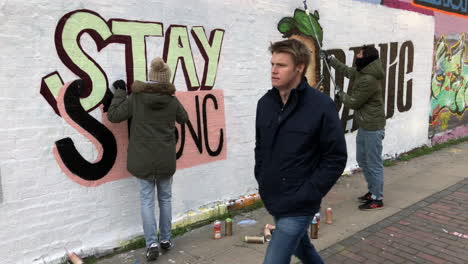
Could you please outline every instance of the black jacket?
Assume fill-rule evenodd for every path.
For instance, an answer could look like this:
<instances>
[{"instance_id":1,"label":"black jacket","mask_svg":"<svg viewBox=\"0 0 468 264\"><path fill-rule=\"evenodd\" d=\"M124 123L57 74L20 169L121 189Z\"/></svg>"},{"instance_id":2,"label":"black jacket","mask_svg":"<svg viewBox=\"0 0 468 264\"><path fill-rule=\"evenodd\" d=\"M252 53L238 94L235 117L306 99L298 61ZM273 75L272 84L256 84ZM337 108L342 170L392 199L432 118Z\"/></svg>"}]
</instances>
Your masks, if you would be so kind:
<instances>
[{"instance_id":1,"label":"black jacket","mask_svg":"<svg viewBox=\"0 0 468 264\"><path fill-rule=\"evenodd\" d=\"M314 215L319 209L322 197L325 196L341 175L345 167L347 159L346 144L342 128L334 102L327 96L309 86L305 77L297 88L292 90L287 103L283 106L279 93L275 87L271 89L258 101L256 119L255 176L259 186L259 192L266 208L274 217Z\"/></svg>"}]
</instances>

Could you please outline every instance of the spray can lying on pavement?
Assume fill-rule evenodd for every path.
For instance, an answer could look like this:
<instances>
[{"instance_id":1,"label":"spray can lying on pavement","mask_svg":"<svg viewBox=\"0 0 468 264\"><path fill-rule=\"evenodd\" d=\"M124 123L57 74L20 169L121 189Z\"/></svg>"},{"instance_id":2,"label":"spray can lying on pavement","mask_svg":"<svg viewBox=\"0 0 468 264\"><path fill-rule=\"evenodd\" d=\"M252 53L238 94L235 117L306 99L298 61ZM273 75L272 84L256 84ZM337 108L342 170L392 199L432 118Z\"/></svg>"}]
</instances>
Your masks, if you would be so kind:
<instances>
[{"instance_id":1,"label":"spray can lying on pavement","mask_svg":"<svg viewBox=\"0 0 468 264\"><path fill-rule=\"evenodd\" d=\"M264 244L265 242L265 237L263 236L245 236L244 239L245 242L250 243Z\"/></svg>"}]
</instances>

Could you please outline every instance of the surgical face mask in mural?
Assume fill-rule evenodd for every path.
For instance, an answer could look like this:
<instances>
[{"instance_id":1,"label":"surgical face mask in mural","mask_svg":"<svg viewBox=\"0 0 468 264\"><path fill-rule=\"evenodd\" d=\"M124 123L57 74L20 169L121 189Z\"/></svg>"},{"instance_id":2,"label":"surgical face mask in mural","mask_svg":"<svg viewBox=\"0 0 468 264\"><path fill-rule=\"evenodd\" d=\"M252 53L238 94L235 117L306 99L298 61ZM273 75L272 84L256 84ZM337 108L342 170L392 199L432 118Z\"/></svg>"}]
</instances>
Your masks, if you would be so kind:
<instances>
[{"instance_id":1,"label":"surgical face mask in mural","mask_svg":"<svg viewBox=\"0 0 468 264\"><path fill-rule=\"evenodd\" d=\"M120 45L125 47L122 61L117 63L124 65L125 72L121 72L129 85L135 80L146 81L149 59L146 53L147 38L159 38L164 46L162 56L169 66L172 73L170 81L174 82L180 65L186 85L186 91L180 86L176 95L189 114L189 120L187 124L178 127L174 136L177 141L177 168L185 168L219 160L226 159L224 104L223 90L214 88L225 30L215 29L207 36L203 26L194 26L189 30L187 26L171 24L163 34L164 25L160 22L154 22L117 19L104 20L99 14L89 10L77 10L64 15L59 21L55 30L55 48L59 57L68 69L77 75L77 80L65 83L57 71L42 78L41 93L58 116L60 116L71 126L91 141L97 150L97 158L93 161L88 161L77 149L73 140L69 137L57 140L54 149L54 155L62 171L77 183L88 186L93 186L131 176L126 169L126 160L128 140L128 123L111 124L107 119L107 113L103 112L102 104L112 92L108 87L116 78L108 75L94 57L87 53L81 38L86 32L95 43L90 43L100 51L116 52L111 46ZM204 68L197 71L204 73L200 79L197 73L194 53L199 53L198 59L204 60ZM95 118L89 113L95 109L102 109L101 121ZM109 63L116 63L113 58ZM191 45L191 39L196 45Z\"/></svg>"}]
</instances>

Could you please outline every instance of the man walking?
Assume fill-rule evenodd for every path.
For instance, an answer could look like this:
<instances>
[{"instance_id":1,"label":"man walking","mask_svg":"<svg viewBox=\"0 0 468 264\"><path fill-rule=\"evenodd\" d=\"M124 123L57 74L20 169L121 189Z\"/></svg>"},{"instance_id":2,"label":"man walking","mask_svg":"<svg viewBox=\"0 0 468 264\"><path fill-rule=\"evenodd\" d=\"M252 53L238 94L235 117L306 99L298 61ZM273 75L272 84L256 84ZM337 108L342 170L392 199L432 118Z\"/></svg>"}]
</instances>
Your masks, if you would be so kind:
<instances>
[{"instance_id":1,"label":"man walking","mask_svg":"<svg viewBox=\"0 0 468 264\"><path fill-rule=\"evenodd\" d=\"M146 256L149 261L156 260L159 255L159 240L161 249L167 250L172 247L171 237L172 207L171 203L172 191L172 177L176 169L176 151L175 122L182 124L189 120L186 111L174 95L176 89L170 82L171 73L167 64L160 58L156 58L151 63L151 68L149 76L150 82L144 82L136 81L132 86L132 93L128 98L125 88L125 82L121 80L114 82L113 86L117 89L108 111L108 120L115 123L131 119L127 164L128 171L138 178L143 226L147 249ZM160 237L157 236L158 230L155 218L155 186L157 191L159 210L159 221Z\"/></svg>"},{"instance_id":2,"label":"man walking","mask_svg":"<svg viewBox=\"0 0 468 264\"><path fill-rule=\"evenodd\" d=\"M364 204L358 207L362 210L376 210L384 208L383 197L383 189L384 179L382 153L382 141L385 135L385 126L386 122L381 82L385 75L379 56L377 49L372 46L363 46L356 55L356 67L348 67L332 56L327 55L325 51L320 51L320 56L328 61L330 65L338 71L343 73L348 78L353 81L352 90L352 94L348 94L341 90L336 94L345 106L355 110L355 119L359 127L356 138L356 154L358 165L362 170L368 185L368 192L357 199Z\"/></svg>"},{"instance_id":3,"label":"man walking","mask_svg":"<svg viewBox=\"0 0 468 264\"><path fill-rule=\"evenodd\" d=\"M322 198L327 194L344 170L347 158L346 144L334 102L327 96L308 85L304 73L310 61L310 51L298 40L285 40L271 44L271 79L273 87L258 101L256 117L255 174L260 194L266 208L275 220L276 228L267 249L264 264L281 264L290 263L291 255L295 255L304 263L316 264L323 262L308 238L307 230L315 214L319 211Z\"/></svg>"}]
</instances>

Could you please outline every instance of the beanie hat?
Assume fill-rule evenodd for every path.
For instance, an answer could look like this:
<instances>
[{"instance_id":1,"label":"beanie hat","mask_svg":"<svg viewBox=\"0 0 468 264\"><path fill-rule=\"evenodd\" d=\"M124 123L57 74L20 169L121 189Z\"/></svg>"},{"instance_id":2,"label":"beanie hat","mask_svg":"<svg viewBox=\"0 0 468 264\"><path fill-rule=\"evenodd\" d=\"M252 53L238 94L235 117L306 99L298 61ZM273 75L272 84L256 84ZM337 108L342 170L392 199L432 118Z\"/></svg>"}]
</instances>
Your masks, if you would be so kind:
<instances>
[{"instance_id":1,"label":"beanie hat","mask_svg":"<svg viewBox=\"0 0 468 264\"><path fill-rule=\"evenodd\" d=\"M367 58L367 57L374 60L379 58L379 53L377 49L373 46L369 45L364 45L362 48L363 52L363 56Z\"/></svg>"},{"instance_id":2,"label":"beanie hat","mask_svg":"<svg viewBox=\"0 0 468 264\"><path fill-rule=\"evenodd\" d=\"M373 46L369 45L366 45L361 48L361 49L363 52L363 58L356 58L356 66L358 71L360 71L368 65L374 61L379 58L379 53L377 49Z\"/></svg>"},{"instance_id":3,"label":"beanie hat","mask_svg":"<svg viewBox=\"0 0 468 264\"><path fill-rule=\"evenodd\" d=\"M169 67L159 56L151 61L151 66L149 74L149 79L150 81L154 81L160 83L170 83L171 72Z\"/></svg>"}]
</instances>

